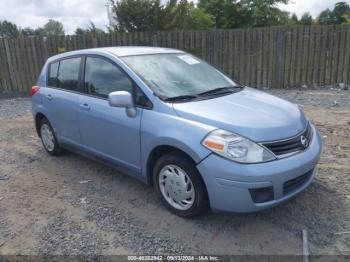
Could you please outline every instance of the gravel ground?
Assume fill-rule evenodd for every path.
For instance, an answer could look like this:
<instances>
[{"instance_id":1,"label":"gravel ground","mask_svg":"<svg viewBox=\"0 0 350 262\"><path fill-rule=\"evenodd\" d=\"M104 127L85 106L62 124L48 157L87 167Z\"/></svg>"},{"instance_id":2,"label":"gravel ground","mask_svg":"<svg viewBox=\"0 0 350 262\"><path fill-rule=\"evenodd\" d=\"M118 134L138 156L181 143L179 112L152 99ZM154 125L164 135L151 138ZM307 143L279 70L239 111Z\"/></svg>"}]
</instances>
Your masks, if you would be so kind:
<instances>
[{"instance_id":1,"label":"gravel ground","mask_svg":"<svg viewBox=\"0 0 350 262\"><path fill-rule=\"evenodd\" d=\"M20 117L27 116L31 113L31 100L27 98L19 98L17 99L0 99L0 119L11 119Z\"/></svg>"},{"instance_id":2,"label":"gravel ground","mask_svg":"<svg viewBox=\"0 0 350 262\"><path fill-rule=\"evenodd\" d=\"M302 254L301 229L307 229L311 254L341 254L350 255L350 235L334 235L335 232L350 231L350 91L322 89L318 90L265 90L268 92L287 99L302 106L308 116L318 128L324 141L324 148L316 178L309 188L296 198L282 205L259 213L226 215L209 213L197 219L183 219L171 214L165 209L152 189L131 178L105 166L69 152L58 158L47 156L35 132L30 113L30 99L0 99L0 254L88 255L91 260L97 255L126 254Z\"/></svg>"}]
</instances>

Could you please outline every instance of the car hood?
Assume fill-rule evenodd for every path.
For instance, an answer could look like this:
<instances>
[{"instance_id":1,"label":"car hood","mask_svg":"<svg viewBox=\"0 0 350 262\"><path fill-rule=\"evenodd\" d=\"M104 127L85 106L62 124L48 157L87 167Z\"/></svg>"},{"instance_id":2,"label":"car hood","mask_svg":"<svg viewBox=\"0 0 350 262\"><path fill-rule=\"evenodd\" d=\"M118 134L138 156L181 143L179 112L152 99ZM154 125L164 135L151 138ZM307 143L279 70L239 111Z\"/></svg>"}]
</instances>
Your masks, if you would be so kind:
<instances>
[{"instance_id":1,"label":"car hood","mask_svg":"<svg viewBox=\"0 0 350 262\"><path fill-rule=\"evenodd\" d=\"M239 134L257 142L270 141L288 138L293 136L299 133L306 128L307 121L303 113L296 105L266 93L250 88L245 87L242 91L228 95L206 100L194 101L182 103L174 103L173 107L178 115L183 118L196 121Z\"/></svg>"}]
</instances>

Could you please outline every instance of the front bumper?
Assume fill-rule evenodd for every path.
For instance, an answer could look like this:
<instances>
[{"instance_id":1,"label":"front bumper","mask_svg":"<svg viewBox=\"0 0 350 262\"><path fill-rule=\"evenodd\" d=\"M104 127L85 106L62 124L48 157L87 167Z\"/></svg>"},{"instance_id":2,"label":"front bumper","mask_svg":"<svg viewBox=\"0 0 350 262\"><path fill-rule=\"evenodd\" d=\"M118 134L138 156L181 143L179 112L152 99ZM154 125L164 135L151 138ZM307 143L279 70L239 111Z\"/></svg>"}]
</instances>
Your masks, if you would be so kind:
<instances>
[{"instance_id":1,"label":"front bumper","mask_svg":"<svg viewBox=\"0 0 350 262\"><path fill-rule=\"evenodd\" d=\"M295 155L282 159L264 163L254 164L240 164L223 158L214 154L212 154L199 163L197 167L203 178L207 188L211 207L213 210L227 212L252 212L272 207L281 203L303 191L311 182L315 174L315 167L320 157L322 145L321 138L316 130L313 126L313 138L308 148L304 151ZM256 202L252 197L252 189L272 188L272 198L265 202ZM292 182L297 181L297 183Z\"/></svg>"}]
</instances>

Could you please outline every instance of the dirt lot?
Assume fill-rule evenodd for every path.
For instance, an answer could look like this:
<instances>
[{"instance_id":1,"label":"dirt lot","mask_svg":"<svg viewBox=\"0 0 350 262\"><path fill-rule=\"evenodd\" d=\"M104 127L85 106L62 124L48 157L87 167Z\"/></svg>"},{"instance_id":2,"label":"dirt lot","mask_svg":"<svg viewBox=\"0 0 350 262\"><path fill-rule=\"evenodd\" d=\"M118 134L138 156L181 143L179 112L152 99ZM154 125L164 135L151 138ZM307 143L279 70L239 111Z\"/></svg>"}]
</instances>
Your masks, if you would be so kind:
<instances>
[{"instance_id":1,"label":"dirt lot","mask_svg":"<svg viewBox=\"0 0 350 262\"><path fill-rule=\"evenodd\" d=\"M202 217L190 220L183 219L171 214L164 208L154 192L134 179L71 152L57 158L48 156L35 132L30 113L30 99L0 99L0 254L103 254L190 254L300 254L302 250L301 231L307 228L311 254L350 254L350 234L337 235L333 233L350 230L350 91L325 90L294 90L286 91L280 90L268 91L301 105L308 116L318 128L324 141L324 148L316 178L309 188L296 198L278 207L258 213L225 215L209 213Z\"/></svg>"}]
</instances>

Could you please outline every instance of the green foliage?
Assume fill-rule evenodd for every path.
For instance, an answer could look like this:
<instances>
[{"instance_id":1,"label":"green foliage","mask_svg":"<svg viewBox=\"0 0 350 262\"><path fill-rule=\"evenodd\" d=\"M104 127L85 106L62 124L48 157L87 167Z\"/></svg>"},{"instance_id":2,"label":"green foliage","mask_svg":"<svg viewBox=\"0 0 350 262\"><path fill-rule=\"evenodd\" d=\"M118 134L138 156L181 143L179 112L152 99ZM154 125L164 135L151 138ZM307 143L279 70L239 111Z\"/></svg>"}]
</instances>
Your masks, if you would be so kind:
<instances>
[{"instance_id":1,"label":"green foliage","mask_svg":"<svg viewBox=\"0 0 350 262\"><path fill-rule=\"evenodd\" d=\"M288 25L293 26L298 25L299 21L297 16L294 12L294 14L292 14L287 24Z\"/></svg>"},{"instance_id":2,"label":"green foliage","mask_svg":"<svg viewBox=\"0 0 350 262\"><path fill-rule=\"evenodd\" d=\"M208 30L214 28L222 29L231 28L264 27L268 26L285 25L291 26L298 25L306 25L319 24L323 25L342 24L350 24L350 7L348 3L344 2L340 2L336 3L333 9L329 9L323 10L315 20L308 12L303 14L299 19L296 14L291 14L280 9L280 4L286 4L291 0L200 0L196 1L182 0L150 0L109 0L112 6L112 11L118 24L107 28L109 33L116 32L155 31L178 30ZM32 36L44 36L63 35L65 34L63 26L61 22L50 19L44 26L34 29L27 27L21 29L15 24L8 21L0 21L0 36L5 37ZM100 29L91 21L87 29L79 28L75 29L75 34L79 35L86 34L97 36L106 33Z\"/></svg>"},{"instance_id":3,"label":"green foliage","mask_svg":"<svg viewBox=\"0 0 350 262\"><path fill-rule=\"evenodd\" d=\"M322 25L340 24L347 23L347 18L345 17L349 16L350 12L350 5L345 2L339 2L337 3L336 3L334 8L333 10L327 9L321 12L317 19L317 22Z\"/></svg>"},{"instance_id":4,"label":"green foliage","mask_svg":"<svg viewBox=\"0 0 350 262\"><path fill-rule=\"evenodd\" d=\"M215 26L217 28L232 28L239 27L247 21L244 18L245 15L243 11L241 3L236 1L237 0L232 1L228 0L199 0L198 6L213 17Z\"/></svg>"},{"instance_id":5,"label":"green foliage","mask_svg":"<svg viewBox=\"0 0 350 262\"><path fill-rule=\"evenodd\" d=\"M20 34L23 36L31 36L38 35L38 32L36 30L29 27L27 27L25 28L20 30Z\"/></svg>"},{"instance_id":6,"label":"green foliage","mask_svg":"<svg viewBox=\"0 0 350 262\"><path fill-rule=\"evenodd\" d=\"M87 29L89 33L95 36L100 35L106 33L101 29L97 28L95 24L92 22L89 23L91 24L87 27L89 28Z\"/></svg>"},{"instance_id":7,"label":"green foliage","mask_svg":"<svg viewBox=\"0 0 350 262\"><path fill-rule=\"evenodd\" d=\"M51 20L51 19L42 27L40 27L35 29L28 27L23 28L25 29L20 29L20 35L23 36L46 36L63 35L65 34L64 31L62 23L58 22L59 21Z\"/></svg>"},{"instance_id":8,"label":"green foliage","mask_svg":"<svg viewBox=\"0 0 350 262\"><path fill-rule=\"evenodd\" d=\"M2 21L0 21L0 36L5 37L18 37L20 33L19 28L14 24L6 20Z\"/></svg>"},{"instance_id":9,"label":"green foliage","mask_svg":"<svg viewBox=\"0 0 350 262\"><path fill-rule=\"evenodd\" d=\"M193 3L189 3L186 1L181 1L176 7L174 11L175 15L174 23L172 25L174 29L185 30L205 30L213 28L214 24L213 17L209 14L207 14L204 10L200 8L196 8Z\"/></svg>"},{"instance_id":10,"label":"green foliage","mask_svg":"<svg viewBox=\"0 0 350 262\"><path fill-rule=\"evenodd\" d=\"M346 22L346 19L343 17L350 14L350 5L345 2L339 2L337 3L336 3L334 8L333 10L333 14L335 21L337 24L341 24Z\"/></svg>"},{"instance_id":11,"label":"green foliage","mask_svg":"<svg viewBox=\"0 0 350 262\"><path fill-rule=\"evenodd\" d=\"M205 30L213 28L214 24L213 18L203 10L199 8L194 8L189 9L188 15L185 17L184 21L185 26L184 26L180 29L187 30Z\"/></svg>"},{"instance_id":12,"label":"green foliage","mask_svg":"<svg viewBox=\"0 0 350 262\"><path fill-rule=\"evenodd\" d=\"M37 30L40 35L51 36L64 35L65 33L63 28L63 24L60 22L52 19L48 19L50 20L41 28L37 29Z\"/></svg>"},{"instance_id":13,"label":"green foliage","mask_svg":"<svg viewBox=\"0 0 350 262\"><path fill-rule=\"evenodd\" d=\"M75 34L78 35L90 34L94 36L95 37L97 36L106 33L101 29L97 28L95 24L91 21L87 29L78 28L75 30Z\"/></svg>"},{"instance_id":14,"label":"green foliage","mask_svg":"<svg viewBox=\"0 0 350 262\"><path fill-rule=\"evenodd\" d=\"M327 9L323 11L322 11L317 19L318 23L322 25L328 25L333 24L335 23L334 18L332 13L333 12L328 9Z\"/></svg>"},{"instance_id":15,"label":"green foliage","mask_svg":"<svg viewBox=\"0 0 350 262\"><path fill-rule=\"evenodd\" d=\"M349 24L350 26L350 13L348 13L343 16L343 17L345 20L345 24Z\"/></svg>"},{"instance_id":16,"label":"green foliage","mask_svg":"<svg viewBox=\"0 0 350 262\"><path fill-rule=\"evenodd\" d=\"M306 12L308 13L304 13L301 18L298 22L299 25L312 25L313 23L313 19L311 15L309 14L311 13Z\"/></svg>"},{"instance_id":17,"label":"green foliage","mask_svg":"<svg viewBox=\"0 0 350 262\"><path fill-rule=\"evenodd\" d=\"M289 13L281 10L276 6L279 4L287 4L290 0L242 0L243 9L247 11L249 19L248 26L251 27L261 27L270 26L283 25L288 23L289 17Z\"/></svg>"},{"instance_id":18,"label":"green foliage","mask_svg":"<svg viewBox=\"0 0 350 262\"><path fill-rule=\"evenodd\" d=\"M112 10L116 17L118 24L113 27L115 31L123 32L144 31L151 31L156 30L158 26L167 27L163 24L161 22L162 17L166 11L161 9L160 5L160 1L156 0L122 0L120 1L113 2ZM169 3L167 9L171 9ZM167 23L171 23L171 21L167 21Z\"/></svg>"},{"instance_id":19,"label":"green foliage","mask_svg":"<svg viewBox=\"0 0 350 262\"><path fill-rule=\"evenodd\" d=\"M195 7L193 3L190 3L186 0L176 1L178 0L170 0L164 5L162 5L160 0L125 0L115 1L111 0L112 10L118 23L112 30L120 32L150 31L171 30L177 29L181 30L200 29L209 29L214 25L210 14L205 13L202 9Z\"/></svg>"},{"instance_id":20,"label":"green foliage","mask_svg":"<svg viewBox=\"0 0 350 262\"><path fill-rule=\"evenodd\" d=\"M288 3L288 0L240 0L242 1L234 0L199 0L198 6L202 8L214 17L215 25L218 28L229 28L252 27L257 27L278 25L287 24L289 17L289 13L280 10L277 6L279 4L284 4Z\"/></svg>"},{"instance_id":21,"label":"green foliage","mask_svg":"<svg viewBox=\"0 0 350 262\"><path fill-rule=\"evenodd\" d=\"M75 35L82 35L87 34L87 30L85 29L79 28L79 27L75 30L74 34L75 32Z\"/></svg>"}]
</instances>

